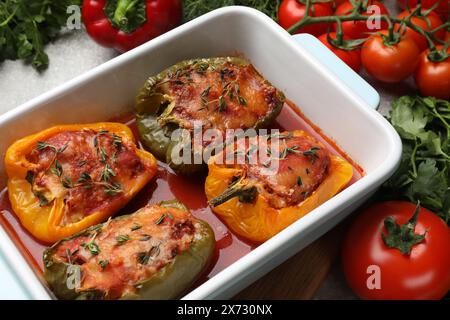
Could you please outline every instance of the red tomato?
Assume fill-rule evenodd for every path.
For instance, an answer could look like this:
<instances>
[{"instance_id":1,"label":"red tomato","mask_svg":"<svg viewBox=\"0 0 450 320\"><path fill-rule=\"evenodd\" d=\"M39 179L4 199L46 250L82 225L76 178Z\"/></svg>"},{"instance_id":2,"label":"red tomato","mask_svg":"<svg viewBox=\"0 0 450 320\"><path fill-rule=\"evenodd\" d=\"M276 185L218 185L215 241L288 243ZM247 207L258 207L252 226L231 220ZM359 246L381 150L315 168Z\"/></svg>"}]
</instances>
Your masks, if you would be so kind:
<instances>
[{"instance_id":1,"label":"red tomato","mask_svg":"<svg viewBox=\"0 0 450 320\"><path fill-rule=\"evenodd\" d=\"M361 65L361 56L360 49L348 50L341 49L334 46L328 42L327 33L322 35L317 38L324 44L336 55L356 72L360 71ZM336 39L336 33L332 32L330 34L331 39Z\"/></svg>"},{"instance_id":2,"label":"red tomato","mask_svg":"<svg viewBox=\"0 0 450 320\"><path fill-rule=\"evenodd\" d=\"M444 36L444 40L446 43L450 42L450 31L446 31L445 38Z\"/></svg>"},{"instance_id":3,"label":"red tomato","mask_svg":"<svg viewBox=\"0 0 450 320\"><path fill-rule=\"evenodd\" d=\"M367 21L346 21L342 23L343 32L345 36L351 39L359 39L367 37L368 33L387 28L388 26L386 21L382 20L378 28L371 25L369 26ZM335 15L349 15L353 8L353 6L348 0L336 8ZM376 14L384 15L389 13L385 6L381 2L375 1L368 1L368 10L370 6L378 6L379 10ZM369 16L376 13L372 12L360 12L363 14ZM337 24L334 24L334 30L337 30Z\"/></svg>"},{"instance_id":4,"label":"red tomato","mask_svg":"<svg viewBox=\"0 0 450 320\"><path fill-rule=\"evenodd\" d=\"M430 51L426 50L421 54L418 66L414 76L416 84L420 92L424 96L432 96L437 98L450 100L450 57L447 57L444 61L434 62L429 60L428 55ZM450 48L447 48L447 53L450 54ZM438 49L442 49L443 46L438 46Z\"/></svg>"},{"instance_id":5,"label":"red tomato","mask_svg":"<svg viewBox=\"0 0 450 320\"><path fill-rule=\"evenodd\" d=\"M378 34L374 34L366 41L362 48L361 53L362 63L367 72L373 77L381 81L389 83L394 83L402 81L414 73L414 72L419 60L420 52L415 43L410 38L402 38L399 43L391 45L386 45L383 38ZM379 33L386 35L388 34L388 30L384 30Z\"/></svg>"},{"instance_id":6,"label":"red tomato","mask_svg":"<svg viewBox=\"0 0 450 320\"><path fill-rule=\"evenodd\" d=\"M440 299L450 290L450 256L448 252L450 245L450 229L439 217L424 208L420 209L416 225L414 229L415 234L423 235L426 231L424 239L412 247L410 254L404 254L397 248L388 247L382 239L382 234L387 237L388 233L384 224L386 218L391 217L400 225L406 224L415 212L416 206L411 203L399 201L390 201L376 204L363 211L356 219L350 227L344 241L342 252L342 265L348 284L358 296L364 299Z\"/></svg>"},{"instance_id":7,"label":"red tomato","mask_svg":"<svg viewBox=\"0 0 450 320\"><path fill-rule=\"evenodd\" d=\"M450 11L450 1L446 0L422 0L421 2L422 8L427 9L428 9L432 7L438 2L440 3L438 5L434 11L439 14L445 18L448 18L448 15ZM399 4L402 9L407 9L406 3L408 6L410 8L416 7L418 3L418 0L398 0Z\"/></svg>"},{"instance_id":8,"label":"red tomato","mask_svg":"<svg viewBox=\"0 0 450 320\"><path fill-rule=\"evenodd\" d=\"M434 29L442 25L442 21L436 13L431 12L425 17L419 17L415 16L411 17L410 21L415 25L420 27L425 30L429 31ZM421 51L425 50L427 47L427 43L426 38L421 35L415 31L407 27L406 28L402 27L402 32L405 36L411 38L418 46ZM445 35L445 30L440 28L434 35L439 39L443 39ZM396 17L400 19L403 19L410 14L411 10L405 10ZM396 25L396 30L400 29L400 25ZM429 25L427 22L428 19Z\"/></svg>"},{"instance_id":9,"label":"red tomato","mask_svg":"<svg viewBox=\"0 0 450 320\"><path fill-rule=\"evenodd\" d=\"M306 6L302 3L296 0L283 0L279 8L278 13L279 23L283 28L287 30L296 23L300 21L304 17L306 10ZM309 15L317 17L326 16L332 16L333 14L330 4L326 3L316 3L312 5L312 10L310 10ZM317 36L326 32L328 28L329 24L327 23L320 23L307 26L297 31L296 33L308 33Z\"/></svg>"}]
</instances>

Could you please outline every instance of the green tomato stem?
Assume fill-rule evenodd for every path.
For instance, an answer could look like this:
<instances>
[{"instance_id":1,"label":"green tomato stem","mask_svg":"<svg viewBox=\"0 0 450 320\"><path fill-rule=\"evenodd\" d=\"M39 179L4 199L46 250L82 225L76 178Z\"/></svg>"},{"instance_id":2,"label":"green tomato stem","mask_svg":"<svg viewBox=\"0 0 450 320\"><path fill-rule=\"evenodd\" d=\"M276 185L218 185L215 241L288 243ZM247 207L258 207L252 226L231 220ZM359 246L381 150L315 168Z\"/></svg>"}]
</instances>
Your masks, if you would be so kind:
<instances>
[{"instance_id":1,"label":"green tomato stem","mask_svg":"<svg viewBox=\"0 0 450 320\"><path fill-rule=\"evenodd\" d=\"M389 40L394 41L394 24L398 24L402 23L423 36L427 39L428 46L431 51L435 51L436 47L433 40L434 40L433 31L426 31L420 27L415 25L410 21L409 17L420 12L420 5L404 19L393 18L387 15L380 15L376 17L386 21L389 25ZM292 34L304 27L310 25L320 23L331 23L336 22L336 16L329 16L313 17L309 15L309 9L312 3L312 0L306 0L306 7L307 9L304 18L299 21L289 28L287 31ZM356 6L352 12L348 15L338 17L341 23L347 21L366 21L374 16L367 16L359 13L359 6ZM449 26L450 22L447 22L438 28L446 28Z\"/></svg>"},{"instance_id":2,"label":"green tomato stem","mask_svg":"<svg viewBox=\"0 0 450 320\"><path fill-rule=\"evenodd\" d=\"M407 255L411 253L413 247L418 244L422 242L425 238L427 231L422 234L415 233L415 229L417 222L418 215L420 211L420 204L419 201L413 215L406 224L400 225L391 217L386 218L384 222L385 229L387 230L387 234L382 234L381 236L383 241L387 247L392 248L398 249L402 254Z\"/></svg>"}]
</instances>

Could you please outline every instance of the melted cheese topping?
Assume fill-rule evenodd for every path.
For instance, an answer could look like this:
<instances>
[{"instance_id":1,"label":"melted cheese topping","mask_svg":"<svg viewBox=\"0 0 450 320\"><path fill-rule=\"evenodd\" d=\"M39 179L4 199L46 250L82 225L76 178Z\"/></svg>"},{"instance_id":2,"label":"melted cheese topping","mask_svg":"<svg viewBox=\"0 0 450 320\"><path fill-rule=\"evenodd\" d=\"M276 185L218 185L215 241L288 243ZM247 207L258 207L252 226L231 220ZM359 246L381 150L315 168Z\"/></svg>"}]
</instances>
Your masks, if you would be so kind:
<instances>
[{"instance_id":1,"label":"melted cheese topping","mask_svg":"<svg viewBox=\"0 0 450 320\"><path fill-rule=\"evenodd\" d=\"M234 64L230 61L222 64L211 64L206 60L200 60L196 65L190 64L174 73L168 75L161 83L159 87L160 92L169 95L172 99L172 103L159 118L160 123L176 122L182 128L193 129L193 121L201 121L205 129L214 128L223 131L227 129L244 129L253 128L257 122L264 119L280 106L282 94L259 74L251 64L241 65Z\"/></svg>"},{"instance_id":2,"label":"melted cheese topping","mask_svg":"<svg viewBox=\"0 0 450 320\"><path fill-rule=\"evenodd\" d=\"M152 276L169 263L179 254L189 249L192 242L202 236L199 223L188 213L178 209L155 206L147 206L132 215L126 216L109 221L99 228L86 235L62 243L58 248L53 259L57 261L81 265L82 283L77 290L80 292L88 290L99 290L104 292L106 298L111 299L119 298L128 292L136 292L140 287L141 283Z\"/></svg>"},{"instance_id":3,"label":"melted cheese topping","mask_svg":"<svg viewBox=\"0 0 450 320\"><path fill-rule=\"evenodd\" d=\"M34 193L41 201L42 206L50 205L57 198L64 199L64 215L60 225L64 225L76 222L96 211L107 208L113 200L120 199L133 182L135 178L145 170L145 166L135 152L133 143L106 131L98 132L91 130L82 131L67 131L58 133L45 141L39 142L37 146L26 158L35 165L36 169L30 173L32 177L32 189Z\"/></svg>"},{"instance_id":4,"label":"melted cheese topping","mask_svg":"<svg viewBox=\"0 0 450 320\"><path fill-rule=\"evenodd\" d=\"M330 163L330 154L323 145L314 138L303 132L301 135L286 134L276 135L268 139L259 139L256 144L255 140L247 138L240 138L232 148L235 163L244 163L238 165L234 164L230 167L239 168L241 172L238 178L245 177L246 187L256 187L259 194L264 196L272 207L279 209L295 205L307 198L322 182L328 174L328 167ZM222 160L226 163L225 154L221 154ZM278 146L278 150L273 150L272 145ZM260 156L262 149L264 157Z\"/></svg>"}]
</instances>

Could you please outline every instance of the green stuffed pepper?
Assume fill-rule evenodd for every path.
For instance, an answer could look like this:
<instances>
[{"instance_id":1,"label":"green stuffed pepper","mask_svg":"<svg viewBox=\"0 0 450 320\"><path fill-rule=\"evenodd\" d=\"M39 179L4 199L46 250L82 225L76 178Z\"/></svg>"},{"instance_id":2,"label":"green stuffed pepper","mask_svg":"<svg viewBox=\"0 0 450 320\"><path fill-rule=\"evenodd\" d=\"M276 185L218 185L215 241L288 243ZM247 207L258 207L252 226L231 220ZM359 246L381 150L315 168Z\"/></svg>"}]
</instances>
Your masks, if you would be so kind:
<instances>
[{"instance_id":1,"label":"green stuffed pepper","mask_svg":"<svg viewBox=\"0 0 450 320\"><path fill-rule=\"evenodd\" d=\"M213 129L225 138L227 129L256 129L267 128L279 114L285 102L285 96L261 76L255 68L245 59L234 57L222 57L218 58L197 59L180 62L157 75L147 80L136 100L136 108L138 128L142 140L148 149L159 158L167 163L176 171L183 174L191 174L204 168L208 158L203 151L213 144L219 145L224 139L218 139L217 135L206 137L205 132L209 129ZM188 156L189 161L174 161L174 154L178 155L184 151L182 147L187 145L191 146ZM202 133L200 143L194 144L196 137L196 132ZM178 129L183 129L183 134L177 133Z\"/></svg>"},{"instance_id":2,"label":"green stuffed pepper","mask_svg":"<svg viewBox=\"0 0 450 320\"><path fill-rule=\"evenodd\" d=\"M58 242L44 252L44 277L57 298L68 299L175 299L191 287L211 262L215 248L215 240L213 232L207 223L193 217L184 205L175 200L155 205L149 205L130 215L121 216L90 228L71 237Z\"/></svg>"}]
</instances>

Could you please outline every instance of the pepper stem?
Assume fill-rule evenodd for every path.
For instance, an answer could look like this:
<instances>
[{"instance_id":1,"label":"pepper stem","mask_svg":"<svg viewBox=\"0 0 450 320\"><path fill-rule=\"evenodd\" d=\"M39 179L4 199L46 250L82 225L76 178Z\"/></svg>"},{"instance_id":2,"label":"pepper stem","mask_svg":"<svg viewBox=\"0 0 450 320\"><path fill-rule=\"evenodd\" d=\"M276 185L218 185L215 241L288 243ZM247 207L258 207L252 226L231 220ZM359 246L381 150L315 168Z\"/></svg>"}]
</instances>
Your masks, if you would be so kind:
<instances>
[{"instance_id":1,"label":"pepper stem","mask_svg":"<svg viewBox=\"0 0 450 320\"><path fill-rule=\"evenodd\" d=\"M104 9L104 11L108 18L111 24L116 28L126 33L132 33L138 28L144 24L147 20L146 14L147 6L145 0L107 0Z\"/></svg>"},{"instance_id":2,"label":"pepper stem","mask_svg":"<svg viewBox=\"0 0 450 320\"><path fill-rule=\"evenodd\" d=\"M216 207L238 196L241 202L249 203L254 201L255 197L256 197L257 191L256 187L247 187L246 183L243 177L242 177L231 184L223 193L216 197L212 199L208 202L211 207Z\"/></svg>"},{"instance_id":3,"label":"pepper stem","mask_svg":"<svg viewBox=\"0 0 450 320\"><path fill-rule=\"evenodd\" d=\"M113 19L115 23L122 26L126 26L129 22L127 15L132 9L133 11L136 4L137 4L138 0L118 0L117 5L117 7L114 13L114 17Z\"/></svg>"},{"instance_id":4,"label":"pepper stem","mask_svg":"<svg viewBox=\"0 0 450 320\"><path fill-rule=\"evenodd\" d=\"M387 235L383 234L381 236L386 246L390 248L395 248L399 250L402 254L409 255L413 247L423 241L426 235L427 231L422 234L415 233L415 229L419 212L420 212L420 203L419 201L413 215L407 223L403 225L399 225L392 217L385 218L384 225L387 231Z\"/></svg>"}]
</instances>

